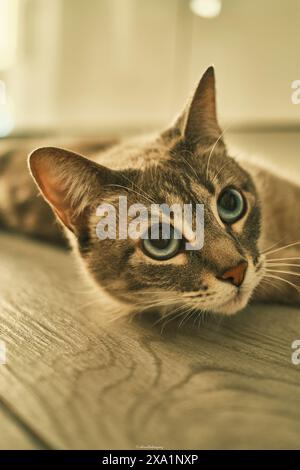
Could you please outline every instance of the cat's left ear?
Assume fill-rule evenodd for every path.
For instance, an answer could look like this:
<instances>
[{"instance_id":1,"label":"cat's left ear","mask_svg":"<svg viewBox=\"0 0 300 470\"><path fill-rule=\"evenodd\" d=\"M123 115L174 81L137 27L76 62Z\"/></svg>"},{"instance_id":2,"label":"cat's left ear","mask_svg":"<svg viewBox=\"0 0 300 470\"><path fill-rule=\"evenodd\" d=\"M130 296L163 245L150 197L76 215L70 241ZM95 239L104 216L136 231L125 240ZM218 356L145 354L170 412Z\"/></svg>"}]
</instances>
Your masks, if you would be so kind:
<instances>
[{"instance_id":1,"label":"cat's left ear","mask_svg":"<svg viewBox=\"0 0 300 470\"><path fill-rule=\"evenodd\" d=\"M70 230L75 233L84 225L87 209L98 202L103 195L103 190L105 185L116 182L117 178L117 172L102 166L82 156L61 148L45 147L33 151L29 157L28 162L30 171L33 178L45 199L63 224Z\"/></svg>"},{"instance_id":2,"label":"cat's left ear","mask_svg":"<svg viewBox=\"0 0 300 470\"><path fill-rule=\"evenodd\" d=\"M222 132L218 123L216 108L216 97L215 76L214 67L210 66L203 75L192 97L183 113L176 122L174 127L178 129L184 140L191 144L214 141L221 138Z\"/></svg>"}]
</instances>

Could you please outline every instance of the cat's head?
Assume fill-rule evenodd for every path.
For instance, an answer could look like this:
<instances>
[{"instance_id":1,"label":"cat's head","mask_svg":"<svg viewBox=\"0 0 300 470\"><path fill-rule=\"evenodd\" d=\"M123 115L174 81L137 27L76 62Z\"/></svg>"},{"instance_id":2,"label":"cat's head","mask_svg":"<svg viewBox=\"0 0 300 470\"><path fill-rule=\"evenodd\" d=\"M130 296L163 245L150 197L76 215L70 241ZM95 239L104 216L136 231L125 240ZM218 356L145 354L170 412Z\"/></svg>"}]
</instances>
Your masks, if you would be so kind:
<instances>
[{"instance_id":1,"label":"cat's head","mask_svg":"<svg viewBox=\"0 0 300 470\"><path fill-rule=\"evenodd\" d=\"M121 144L107 153L107 167L66 150L54 148L42 148L34 151L29 158L30 170L42 194L66 229L76 241L77 248L87 270L98 284L114 297L139 309L157 307L163 310L190 309L228 314L234 313L245 306L262 277L263 260L258 249L258 241L260 233L260 211L257 193L250 175L233 159L228 155L216 116L214 71L211 66L203 76L191 100L185 110L172 126L154 139L150 140ZM185 249L189 237L188 230L182 228L182 240L174 238L178 227L171 228L170 235L167 240L136 239L118 236L120 216L119 196L127 197L127 207L138 203L150 209L151 204L192 204L193 209L198 204L204 204L204 245L198 249L189 250ZM102 204L109 204L116 209L116 237L99 239L97 229L100 218L97 208ZM109 169L110 161L129 162L118 169ZM132 215L128 214L127 225L132 221ZM195 228L195 217L193 216L191 229ZM151 221L146 225L150 229Z\"/></svg>"}]
</instances>

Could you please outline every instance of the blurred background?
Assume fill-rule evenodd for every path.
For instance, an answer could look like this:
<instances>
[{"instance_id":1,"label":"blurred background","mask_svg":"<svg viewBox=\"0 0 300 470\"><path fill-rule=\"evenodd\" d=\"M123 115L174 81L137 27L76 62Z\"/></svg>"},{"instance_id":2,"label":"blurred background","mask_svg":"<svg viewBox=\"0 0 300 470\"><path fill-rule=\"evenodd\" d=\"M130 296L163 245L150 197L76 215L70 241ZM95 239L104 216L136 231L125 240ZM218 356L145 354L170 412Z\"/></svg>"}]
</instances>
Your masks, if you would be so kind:
<instances>
[{"instance_id":1,"label":"blurred background","mask_svg":"<svg viewBox=\"0 0 300 470\"><path fill-rule=\"evenodd\" d=\"M236 145L251 152L260 152L266 144L274 160L279 160L290 145L297 165L300 121L300 104L292 103L293 83L300 78L300 0L216 0L0 0L0 136L56 133L106 135L144 131L165 126L182 107L206 67L213 63L217 73L218 105L221 124L229 127L229 139ZM248 137L254 133L258 138Z\"/></svg>"}]
</instances>

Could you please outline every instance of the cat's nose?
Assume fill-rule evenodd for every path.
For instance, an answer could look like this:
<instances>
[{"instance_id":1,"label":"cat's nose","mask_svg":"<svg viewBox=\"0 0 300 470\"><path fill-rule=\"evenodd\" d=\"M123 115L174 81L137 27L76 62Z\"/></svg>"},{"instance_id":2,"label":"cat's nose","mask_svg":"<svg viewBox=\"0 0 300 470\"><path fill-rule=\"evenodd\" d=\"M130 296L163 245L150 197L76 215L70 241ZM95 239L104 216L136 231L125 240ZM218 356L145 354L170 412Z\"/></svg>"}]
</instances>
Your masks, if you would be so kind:
<instances>
[{"instance_id":1,"label":"cat's nose","mask_svg":"<svg viewBox=\"0 0 300 470\"><path fill-rule=\"evenodd\" d=\"M236 265L236 266L232 267L224 272L219 278L220 279L226 281L227 281L238 287L240 287L244 280L248 264L247 261L243 261Z\"/></svg>"}]
</instances>

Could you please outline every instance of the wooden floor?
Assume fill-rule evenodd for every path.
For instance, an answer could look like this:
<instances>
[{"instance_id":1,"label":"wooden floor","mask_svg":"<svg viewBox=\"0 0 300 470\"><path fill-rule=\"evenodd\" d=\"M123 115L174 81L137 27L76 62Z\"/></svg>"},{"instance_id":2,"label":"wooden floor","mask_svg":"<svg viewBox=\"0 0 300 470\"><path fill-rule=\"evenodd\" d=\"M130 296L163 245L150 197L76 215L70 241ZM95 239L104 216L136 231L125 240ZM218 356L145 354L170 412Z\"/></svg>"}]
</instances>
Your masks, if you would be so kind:
<instances>
[{"instance_id":1,"label":"wooden floor","mask_svg":"<svg viewBox=\"0 0 300 470\"><path fill-rule=\"evenodd\" d=\"M7 345L7 364L0 367L0 448L68 449L89 448L134 448L142 446L153 446L167 448L300 448L300 368L291 363L291 342L300 337L300 309L277 306L254 306L233 318L219 322L212 320L202 325L169 326L161 334L161 328L153 325L153 318L138 318L130 322L119 321L109 322L102 303L88 305L91 299L84 289L70 254L45 245L4 234L0 234L0 338Z\"/></svg>"}]
</instances>

